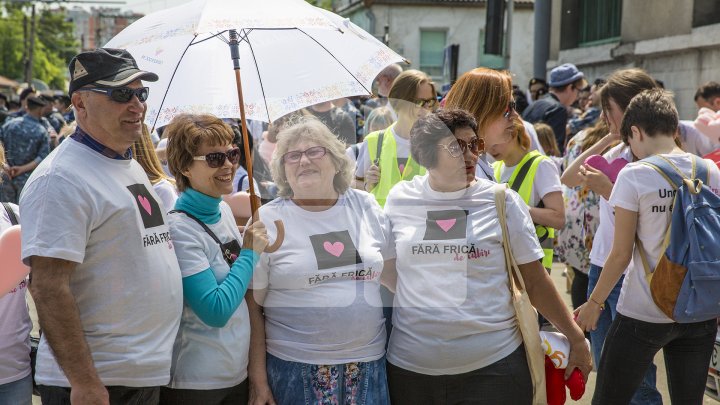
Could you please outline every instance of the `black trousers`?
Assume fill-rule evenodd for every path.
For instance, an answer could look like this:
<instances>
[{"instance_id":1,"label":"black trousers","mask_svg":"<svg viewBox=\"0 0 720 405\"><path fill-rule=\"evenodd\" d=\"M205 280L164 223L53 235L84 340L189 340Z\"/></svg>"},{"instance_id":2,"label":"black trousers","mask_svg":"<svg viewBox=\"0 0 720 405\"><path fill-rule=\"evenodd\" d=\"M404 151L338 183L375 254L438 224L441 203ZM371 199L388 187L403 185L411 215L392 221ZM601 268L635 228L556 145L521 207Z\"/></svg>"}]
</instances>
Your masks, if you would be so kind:
<instances>
[{"instance_id":1,"label":"black trousers","mask_svg":"<svg viewBox=\"0 0 720 405\"><path fill-rule=\"evenodd\" d=\"M515 351L508 356L488 366L462 374L452 375L426 375L406 370L388 363L387 368L390 397L392 405L428 405L481 404L494 405L499 404L528 405L532 403L533 390L531 377L524 348L522 343Z\"/></svg>"},{"instance_id":2,"label":"black trousers","mask_svg":"<svg viewBox=\"0 0 720 405\"><path fill-rule=\"evenodd\" d=\"M107 388L109 395L111 405L157 405L159 401L160 391L160 387L136 387L114 386L108 386ZM41 399L43 405L71 405L70 398L70 388L64 387L39 385L38 389Z\"/></svg>"},{"instance_id":3,"label":"black trousers","mask_svg":"<svg viewBox=\"0 0 720 405\"><path fill-rule=\"evenodd\" d=\"M224 405L247 404L249 399L249 391L248 378L241 383L233 387L221 389L204 390L184 389L178 389L163 387L160 393L160 405Z\"/></svg>"}]
</instances>

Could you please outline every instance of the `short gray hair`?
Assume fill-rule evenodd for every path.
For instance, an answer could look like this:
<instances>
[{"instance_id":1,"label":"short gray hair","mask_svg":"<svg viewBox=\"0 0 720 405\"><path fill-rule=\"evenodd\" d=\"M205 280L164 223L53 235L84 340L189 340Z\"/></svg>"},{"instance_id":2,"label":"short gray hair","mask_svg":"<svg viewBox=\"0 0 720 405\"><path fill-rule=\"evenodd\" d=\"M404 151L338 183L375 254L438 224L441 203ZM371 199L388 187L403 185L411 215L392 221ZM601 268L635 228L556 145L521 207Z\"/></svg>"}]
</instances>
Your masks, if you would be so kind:
<instances>
[{"instance_id":1,"label":"short gray hair","mask_svg":"<svg viewBox=\"0 0 720 405\"><path fill-rule=\"evenodd\" d=\"M324 124L314 117L302 117L297 119L295 123L286 127L278 133L276 149L271 162L271 171L273 179L278 189L278 197L289 198L293 196L293 191L288 183L284 164L282 160L284 154L288 152L291 147L302 141L312 141L325 148L337 171L333 180L334 190L341 194L349 188L352 176L353 166L346 154L345 144L338 139Z\"/></svg>"}]
</instances>

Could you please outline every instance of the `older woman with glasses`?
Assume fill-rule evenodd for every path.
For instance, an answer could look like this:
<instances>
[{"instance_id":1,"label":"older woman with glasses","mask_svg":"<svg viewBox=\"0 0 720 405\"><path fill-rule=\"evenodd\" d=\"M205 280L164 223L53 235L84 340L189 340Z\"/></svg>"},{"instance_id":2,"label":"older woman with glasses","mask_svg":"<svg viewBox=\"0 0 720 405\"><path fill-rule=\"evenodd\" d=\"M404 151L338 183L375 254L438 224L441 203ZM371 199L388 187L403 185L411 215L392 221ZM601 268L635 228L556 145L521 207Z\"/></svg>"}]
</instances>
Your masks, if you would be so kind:
<instances>
[{"instance_id":1,"label":"older woman with glasses","mask_svg":"<svg viewBox=\"0 0 720 405\"><path fill-rule=\"evenodd\" d=\"M233 176L240 158L240 150L232 145L233 132L229 125L212 115L179 115L165 129L169 139L167 150L169 167L175 177L178 190L182 193L169 215L170 235L178 260L183 279L184 307L179 330L175 339L170 385L161 390L160 404L211 404L248 403L247 367L250 338L250 325L247 305L244 299L256 262L267 244L267 237L263 224L258 221L247 227L243 236L239 233L230 207L222 201L221 196L233 192Z\"/></svg>"},{"instance_id":2,"label":"older woman with glasses","mask_svg":"<svg viewBox=\"0 0 720 405\"><path fill-rule=\"evenodd\" d=\"M349 188L352 167L345 153L345 146L319 121L312 119L282 130L277 136L277 148L271 164L273 177L278 187L279 198L259 209L259 216L269 224L281 219L285 229L285 240L277 251L263 254L247 297L251 316L251 361L250 366L251 404L337 403L352 404L388 404L385 364L386 332L380 297L380 279L384 261L392 250L386 217L373 197L367 193ZM277 229L270 225L268 232L271 239L275 238Z\"/></svg>"},{"instance_id":3,"label":"older woman with glasses","mask_svg":"<svg viewBox=\"0 0 720 405\"><path fill-rule=\"evenodd\" d=\"M411 154L428 170L427 174L399 184L391 190L384 208L391 224L396 248L396 261L387 264L383 279L395 293L393 328L388 349L388 379L392 404L444 404L457 403L528 404L532 402L533 391L527 360L510 295L509 279L502 246L503 237L496 211L493 182L475 177L475 167L484 142L476 133L477 123L469 113L461 110L446 110L418 119L411 131ZM527 208L516 192L508 191L506 195L507 221L511 244L533 305L553 322L571 341L568 370L578 367L587 376L591 369L590 353L581 330L576 326L539 260L543 257Z\"/></svg>"},{"instance_id":4,"label":"older woman with glasses","mask_svg":"<svg viewBox=\"0 0 720 405\"><path fill-rule=\"evenodd\" d=\"M409 141L410 129L417 119L435 110L438 104L434 85L429 76L419 70L407 70L399 75L394 81L388 96L390 105L397 116L397 121L386 129L368 134L365 138L359 150L355 172L356 179L364 185L364 189L373 194L382 207L389 191L395 184L402 180L411 180L414 176L424 174L425 170L414 159L410 154Z\"/></svg>"}]
</instances>

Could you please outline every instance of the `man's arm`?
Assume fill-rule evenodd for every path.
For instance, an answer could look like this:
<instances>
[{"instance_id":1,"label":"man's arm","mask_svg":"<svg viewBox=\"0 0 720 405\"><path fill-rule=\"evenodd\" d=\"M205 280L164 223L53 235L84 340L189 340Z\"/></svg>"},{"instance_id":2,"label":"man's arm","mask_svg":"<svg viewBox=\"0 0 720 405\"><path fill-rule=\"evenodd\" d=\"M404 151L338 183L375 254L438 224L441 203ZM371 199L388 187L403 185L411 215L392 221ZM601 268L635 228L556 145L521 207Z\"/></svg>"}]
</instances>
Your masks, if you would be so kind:
<instances>
[{"instance_id":1,"label":"man's arm","mask_svg":"<svg viewBox=\"0 0 720 405\"><path fill-rule=\"evenodd\" d=\"M77 305L70 288L70 278L77 265L73 262L60 259L35 256L30 258L32 273L32 280L30 284L30 291L35 302L40 325L58 363L66 375L71 386L71 402L85 404L109 404L108 393L98 375L94 365L90 350L85 339Z\"/></svg>"}]
</instances>

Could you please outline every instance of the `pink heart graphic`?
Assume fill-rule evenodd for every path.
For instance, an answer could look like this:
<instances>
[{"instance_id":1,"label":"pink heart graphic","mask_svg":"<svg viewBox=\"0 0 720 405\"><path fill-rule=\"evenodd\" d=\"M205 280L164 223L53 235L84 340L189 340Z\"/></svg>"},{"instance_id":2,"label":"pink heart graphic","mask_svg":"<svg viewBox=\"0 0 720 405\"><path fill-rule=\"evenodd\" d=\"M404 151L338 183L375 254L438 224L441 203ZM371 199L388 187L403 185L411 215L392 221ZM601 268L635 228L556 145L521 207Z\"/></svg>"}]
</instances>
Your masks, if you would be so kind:
<instances>
[{"instance_id":1,"label":"pink heart graphic","mask_svg":"<svg viewBox=\"0 0 720 405\"><path fill-rule=\"evenodd\" d=\"M341 242L330 243L329 241L325 241L323 245L324 248L327 252L336 257L340 257L344 250L344 244Z\"/></svg>"},{"instance_id":2,"label":"pink heart graphic","mask_svg":"<svg viewBox=\"0 0 720 405\"><path fill-rule=\"evenodd\" d=\"M152 208L150 203L148 199L142 195L138 195L137 198L143 208L148 214L148 215L152 215Z\"/></svg>"},{"instance_id":3,"label":"pink heart graphic","mask_svg":"<svg viewBox=\"0 0 720 405\"><path fill-rule=\"evenodd\" d=\"M616 180L619 173L623 167L628 164L628 161L623 158L618 158L609 163L607 161L603 156L599 155L592 155L585 160L585 165L592 167L600 171L605 174L613 184Z\"/></svg>"},{"instance_id":4,"label":"pink heart graphic","mask_svg":"<svg viewBox=\"0 0 720 405\"><path fill-rule=\"evenodd\" d=\"M446 219L444 220L436 220L437 225L446 233L454 226L457 220L455 219Z\"/></svg>"},{"instance_id":5,"label":"pink heart graphic","mask_svg":"<svg viewBox=\"0 0 720 405\"><path fill-rule=\"evenodd\" d=\"M405 168L405 165L404 164L400 164L399 167L400 174L401 173L403 173Z\"/></svg>"}]
</instances>

